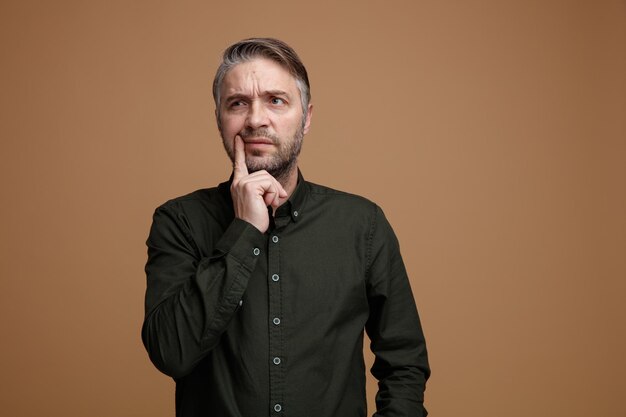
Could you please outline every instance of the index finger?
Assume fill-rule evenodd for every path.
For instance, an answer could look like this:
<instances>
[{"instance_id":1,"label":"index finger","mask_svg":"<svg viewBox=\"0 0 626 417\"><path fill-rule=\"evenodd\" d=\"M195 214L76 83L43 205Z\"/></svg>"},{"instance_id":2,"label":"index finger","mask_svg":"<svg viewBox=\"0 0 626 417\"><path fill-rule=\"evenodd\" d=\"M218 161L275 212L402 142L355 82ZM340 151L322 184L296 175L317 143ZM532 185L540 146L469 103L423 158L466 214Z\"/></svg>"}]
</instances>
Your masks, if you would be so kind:
<instances>
[{"instance_id":1,"label":"index finger","mask_svg":"<svg viewBox=\"0 0 626 417\"><path fill-rule=\"evenodd\" d=\"M234 156L233 175L233 179L239 179L243 177L248 175L248 171L245 160L245 146L242 138L237 134L234 139Z\"/></svg>"}]
</instances>

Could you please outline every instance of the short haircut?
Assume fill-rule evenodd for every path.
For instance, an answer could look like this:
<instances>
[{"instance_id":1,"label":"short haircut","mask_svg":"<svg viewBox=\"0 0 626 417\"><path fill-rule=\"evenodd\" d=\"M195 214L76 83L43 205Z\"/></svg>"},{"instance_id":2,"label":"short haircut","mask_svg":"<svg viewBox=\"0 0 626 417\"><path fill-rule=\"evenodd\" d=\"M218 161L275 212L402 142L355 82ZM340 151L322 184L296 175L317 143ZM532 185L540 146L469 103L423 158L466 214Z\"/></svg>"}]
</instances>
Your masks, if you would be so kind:
<instances>
[{"instance_id":1,"label":"short haircut","mask_svg":"<svg viewBox=\"0 0 626 417\"><path fill-rule=\"evenodd\" d=\"M295 51L288 45L282 41L272 38L249 38L238 42L230 46L224 51L222 62L218 68L213 83L213 93L219 124L220 106L220 91L222 82L226 74L234 67L239 64L250 61L256 58L264 58L269 59L279 64L295 78L297 86L300 92L303 115L307 115L308 105L311 99L310 86L306 69Z\"/></svg>"}]
</instances>

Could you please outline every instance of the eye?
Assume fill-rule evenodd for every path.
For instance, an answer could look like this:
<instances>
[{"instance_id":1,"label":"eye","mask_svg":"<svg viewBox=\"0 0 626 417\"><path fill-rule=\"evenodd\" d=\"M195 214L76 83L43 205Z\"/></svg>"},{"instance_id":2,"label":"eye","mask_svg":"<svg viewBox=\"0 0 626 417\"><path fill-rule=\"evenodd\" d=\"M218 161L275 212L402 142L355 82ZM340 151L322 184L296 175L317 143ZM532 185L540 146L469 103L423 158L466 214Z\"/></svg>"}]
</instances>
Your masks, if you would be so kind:
<instances>
[{"instance_id":1,"label":"eye","mask_svg":"<svg viewBox=\"0 0 626 417\"><path fill-rule=\"evenodd\" d=\"M245 103L241 100L235 100L231 102L230 105L231 108L243 106Z\"/></svg>"},{"instance_id":2,"label":"eye","mask_svg":"<svg viewBox=\"0 0 626 417\"><path fill-rule=\"evenodd\" d=\"M276 97L272 97L270 101L273 105L284 105L285 103L285 102L282 98Z\"/></svg>"}]
</instances>

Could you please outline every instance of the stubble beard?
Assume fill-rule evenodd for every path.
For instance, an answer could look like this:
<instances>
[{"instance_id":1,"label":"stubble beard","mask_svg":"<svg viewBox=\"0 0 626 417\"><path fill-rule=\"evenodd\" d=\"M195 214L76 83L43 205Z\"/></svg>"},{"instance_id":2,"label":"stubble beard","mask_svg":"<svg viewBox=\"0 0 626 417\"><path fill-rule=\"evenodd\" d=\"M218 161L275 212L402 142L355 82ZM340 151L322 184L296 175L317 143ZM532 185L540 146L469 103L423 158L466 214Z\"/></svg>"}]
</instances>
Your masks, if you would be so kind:
<instances>
[{"instance_id":1,"label":"stubble beard","mask_svg":"<svg viewBox=\"0 0 626 417\"><path fill-rule=\"evenodd\" d=\"M254 149L250 155L246 154L246 165L249 173L265 170L282 184L286 182L295 168L297 163L297 159L301 151L304 134L304 129L301 125L290 140L282 141L266 129L246 129L240 132L240 135L244 141L250 137L263 137L271 140L276 148L276 152L262 159L259 158L263 153ZM231 161L234 161L234 150L231 145L229 147L222 136L225 149Z\"/></svg>"}]
</instances>

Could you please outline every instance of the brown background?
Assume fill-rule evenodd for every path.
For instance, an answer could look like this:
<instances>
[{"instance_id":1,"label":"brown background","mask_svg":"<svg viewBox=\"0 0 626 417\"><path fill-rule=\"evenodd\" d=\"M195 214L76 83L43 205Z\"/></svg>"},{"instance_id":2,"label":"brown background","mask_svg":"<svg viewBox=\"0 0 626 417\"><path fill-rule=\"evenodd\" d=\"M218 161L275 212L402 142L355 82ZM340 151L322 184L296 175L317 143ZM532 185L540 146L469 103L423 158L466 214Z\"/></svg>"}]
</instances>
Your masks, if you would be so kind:
<instances>
[{"instance_id":1,"label":"brown background","mask_svg":"<svg viewBox=\"0 0 626 417\"><path fill-rule=\"evenodd\" d=\"M153 209L166 199L223 181L230 173L214 124L210 85L221 51L231 42L253 35L281 37L297 49L310 71L315 109L312 132L306 138L301 167L309 180L362 194L382 204L399 237L428 339L433 375L427 389L427 405L433 416L625 416L626 363L626 1L356 1L343 2L247 1L214 3L207 1L1 1L0 6L0 110L1 160L0 414L7 416L173 416L173 383L150 365L138 336L143 314L145 241Z\"/></svg>"}]
</instances>

